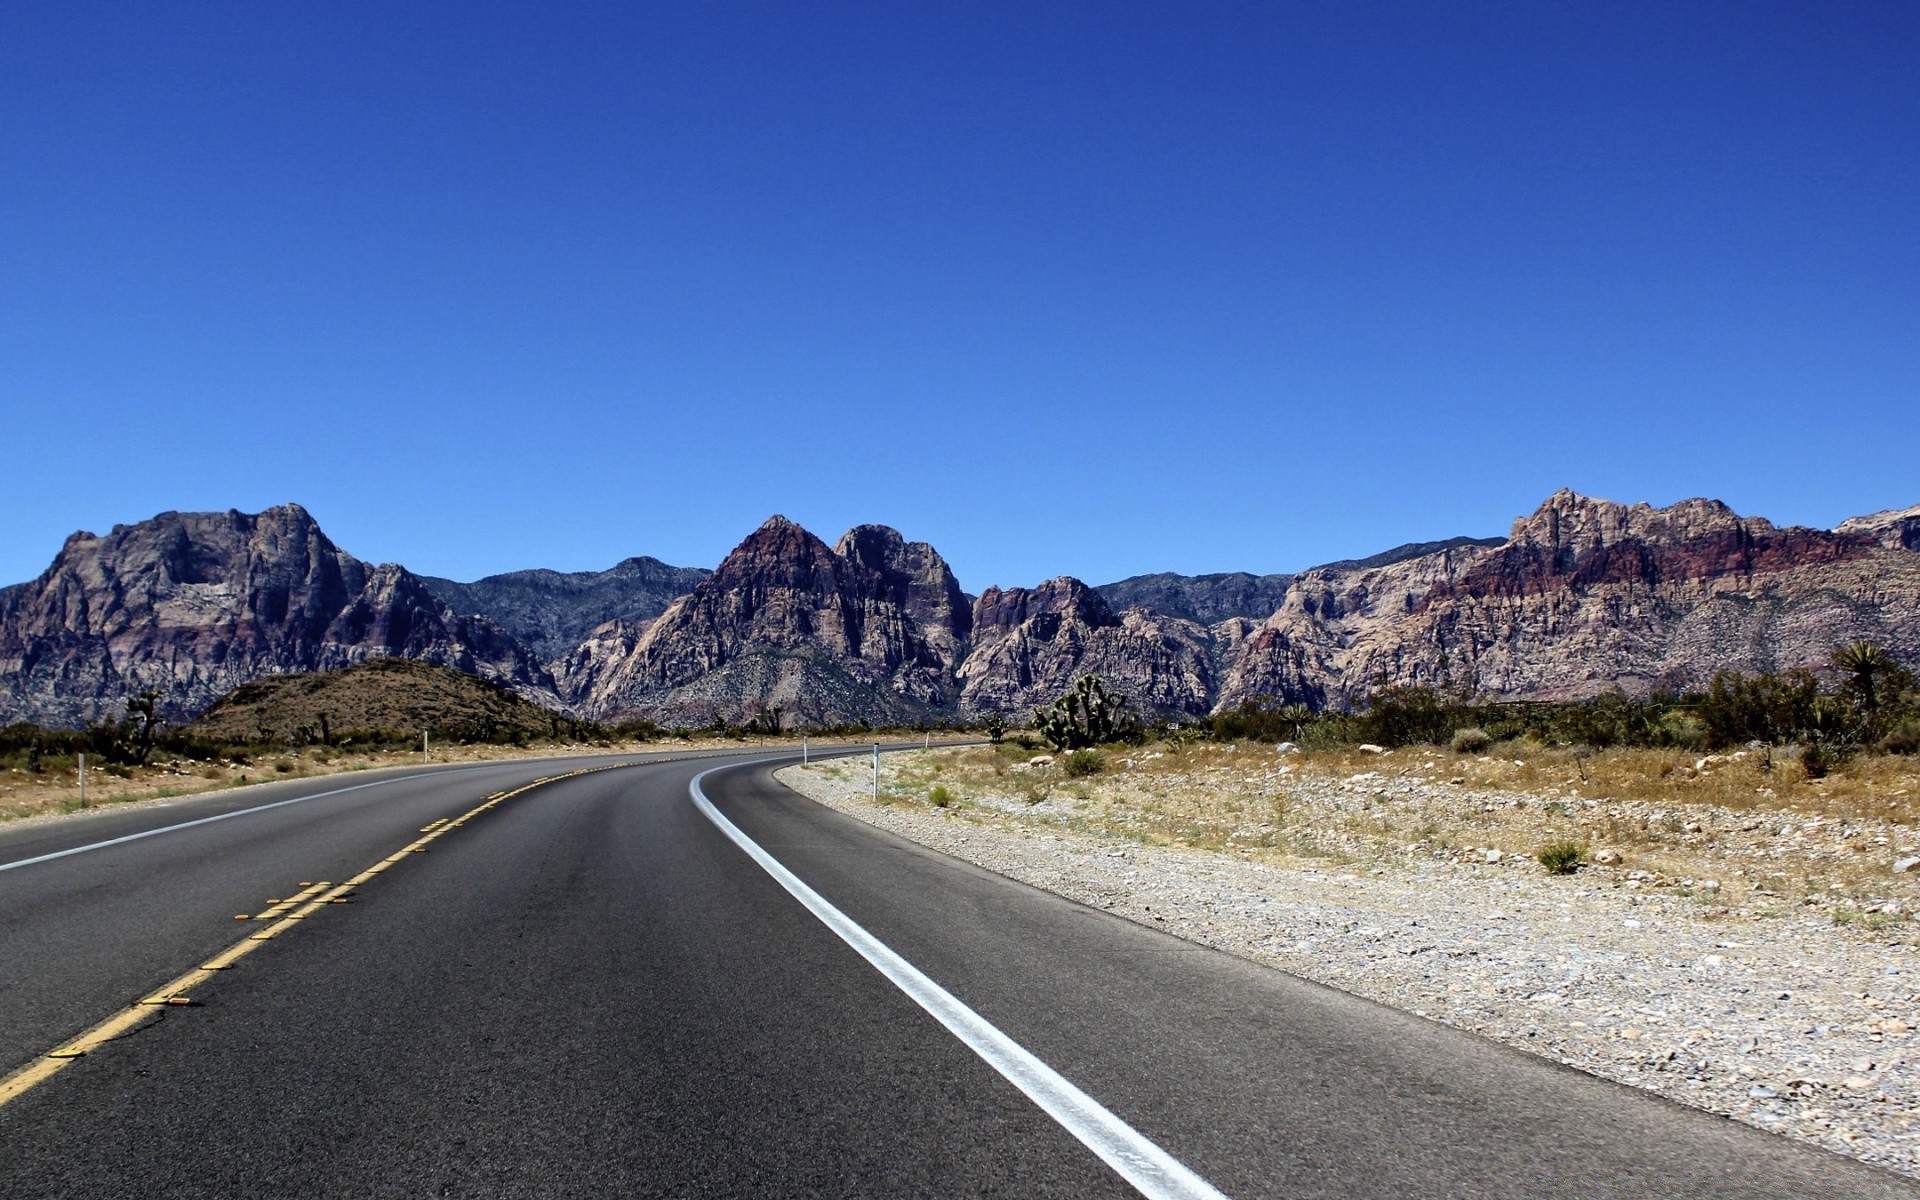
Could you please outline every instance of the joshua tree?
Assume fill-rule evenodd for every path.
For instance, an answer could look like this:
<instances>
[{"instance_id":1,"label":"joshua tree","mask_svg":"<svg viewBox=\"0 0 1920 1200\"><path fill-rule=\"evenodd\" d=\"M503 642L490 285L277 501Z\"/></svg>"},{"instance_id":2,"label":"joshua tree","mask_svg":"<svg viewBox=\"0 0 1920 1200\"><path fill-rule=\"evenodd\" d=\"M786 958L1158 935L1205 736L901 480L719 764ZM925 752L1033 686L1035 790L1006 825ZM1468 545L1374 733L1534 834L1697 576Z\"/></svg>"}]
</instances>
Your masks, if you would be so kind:
<instances>
[{"instance_id":1,"label":"joshua tree","mask_svg":"<svg viewBox=\"0 0 1920 1200\"><path fill-rule=\"evenodd\" d=\"M1832 664L1845 678L1847 688L1857 696L1862 707L1870 718L1877 713L1883 699L1888 698L1910 682L1913 677L1886 650L1873 642L1862 639L1836 649L1832 656Z\"/></svg>"},{"instance_id":2,"label":"joshua tree","mask_svg":"<svg viewBox=\"0 0 1920 1200\"><path fill-rule=\"evenodd\" d=\"M151 752L158 722L156 708L159 692L149 688L126 700L128 722L136 722L134 749L134 761L143 767Z\"/></svg>"},{"instance_id":3,"label":"joshua tree","mask_svg":"<svg viewBox=\"0 0 1920 1200\"><path fill-rule=\"evenodd\" d=\"M1292 703L1282 707L1276 714L1281 721L1287 724L1291 731L1293 740L1298 741L1303 735L1304 729L1313 720L1313 710L1303 703Z\"/></svg>"},{"instance_id":4,"label":"joshua tree","mask_svg":"<svg viewBox=\"0 0 1920 1200\"><path fill-rule=\"evenodd\" d=\"M1075 750L1118 740L1130 731L1132 723L1125 696L1110 692L1097 676L1089 674L1081 677L1070 690L1051 705L1035 710L1034 727L1059 750Z\"/></svg>"},{"instance_id":5,"label":"joshua tree","mask_svg":"<svg viewBox=\"0 0 1920 1200\"><path fill-rule=\"evenodd\" d=\"M997 745L1003 741L1007 727L1007 721L1005 715L997 711L990 710L984 713L981 718L981 726L987 733L992 743Z\"/></svg>"}]
</instances>

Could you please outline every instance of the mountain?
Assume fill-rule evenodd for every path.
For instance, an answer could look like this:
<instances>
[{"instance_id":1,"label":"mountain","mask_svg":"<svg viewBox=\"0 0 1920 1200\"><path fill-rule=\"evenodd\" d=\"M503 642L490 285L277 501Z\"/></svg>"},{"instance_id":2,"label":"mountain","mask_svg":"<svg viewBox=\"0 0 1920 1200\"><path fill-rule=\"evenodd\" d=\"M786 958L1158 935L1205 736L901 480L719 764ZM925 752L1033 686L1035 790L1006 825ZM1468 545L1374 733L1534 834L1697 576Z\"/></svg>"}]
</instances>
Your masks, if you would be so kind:
<instances>
[{"instance_id":1,"label":"mountain","mask_svg":"<svg viewBox=\"0 0 1920 1200\"><path fill-rule=\"evenodd\" d=\"M783 517L775 516L740 544L711 575L645 627L618 621L595 631L589 641L557 665L562 694L579 709L595 717L643 716L671 725L700 725L714 720L739 721L777 710L785 722L815 724L918 720L950 711L956 701L955 669L970 640L972 613L946 562L926 543L907 543L897 532L877 525L852 529L833 547Z\"/></svg>"},{"instance_id":2,"label":"mountain","mask_svg":"<svg viewBox=\"0 0 1920 1200\"><path fill-rule=\"evenodd\" d=\"M1514 525L1508 540L1496 546L1462 544L1376 568L1317 568L1296 578L1282 607L1249 636L1221 686L1221 707L1268 697L1345 707L1382 685L1419 684L1482 697L1549 699L1696 687L1723 666L1752 671L1823 666L1833 646L1858 637L1879 641L1909 662L1920 656L1920 557L1910 546L1912 509L1847 523L1835 531L1776 527L1761 518L1743 518L1718 501L1695 499L1664 508L1613 503L1562 490Z\"/></svg>"},{"instance_id":3,"label":"mountain","mask_svg":"<svg viewBox=\"0 0 1920 1200\"><path fill-rule=\"evenodd\" d=\"M1884 511L1843 521L1834 531L1839 534L1871 537L1885 547L1920 551L1920 504L1906 509Z\"/></svg>"},{"instance_id":4,"label":"mountain","mask_svg":"<svg viewBox=\"0 0 1920 1200\"><path fill-rule=\"evenodd\" d=\"M594 629L610 621L645 622L660 615L673 600L689 592L711 573L705 569L674 567L650 557L632 557L600 572L559 572L540 568L492 575L467 584L425 575L420 579L440 601L455 612L476 614L493 622L530 647L544 663L560 658L585 641Z\"/></svg>"},{"instance_id":5,"label":"mountain","mask_svg":"<svg viewBox=\"0 0 1920 1200\"><path fill-rule=\"evenodd\" d=\"M164 711L176 718L197 712L238 685L264 675L329 669L380 656L417 658L497 681L535 699L552 696L552 681L533 653L489 620L453 614L418 578L397 565L366 565L333 544L305 510L291 503L259 513L165 513L136 525L115 527L107 536L76 532L39 579L0 591L0 719L74 724L120 713L125 697L147 687L160 691Z\"/></svg>"},{"instance_id":6,"label":"mountain","mask_svg":"<svg viewBox=\"0 0 1920 1200\"><path fill-rule=\"evenodd\" d=\"M290 675L270 675L245 683L215 703L189 726L191 732L215 739L329 737L336 742L395 732L414 738L424 729L440 740L474 736L489 741L505 735L544 736L557 731L557 714L509 692L492 681L431 664L403 658L374 658L347 668Z\"/></svg>"},{"instance_id":7,"label":"mountain","mask_svg":"<svg viewBox=\"0 0 1920 1200\"><path fill-rule=\"evenodd\" d=\"M1261 620L1278 608L1293 577L1282 574L1255 576L1244 571L1193 576L1162 573L1135 576L1093 588L1116 612L1139 606L1169 617L1211 625L1236 617Z\"/></svg>"},{"instance_id":8,"label":"mountain","mask_svg":"<svg viewBox=\"0 0 1920 1200\"><path fill-rule=\"evenodd\" d=\"M1161 615L1212 626L1237 618L1261 621L1279 609L1296 575L1282 574L1254 575L1243 571L1189 576L1166 572L1131 577L1094 588L1115 612L1134 607L1148 608ZM1386 566L1466 546L1500 546L1505 539L1461 537L1436 541L1405 544L1369 557L1328 563L1316 569L1324 571L1353 571ZM1920 540L1920 509L1908 514L1879 514L1885 517L1914 516L1915 537Z\"/></svg>"},{"instance_id":9,"label":"mountain","mask_svg":"<svg viewBox=\"0 0 1920 1200\"><path fill-rule=\"evenodd\" d=\"M993 710L1022 717L1088 671L1102 675L1143 713L1188 716L1270 699L1352 707L1380 686L1418 683L1478 697L1546 699L1700 686L1721 666L1751 671L1822 665L1835 644L1871 637L1908 662L1920 661L1920 506L1851 519L1833 530L1780 528L1711 500L1625 505L1560 490L1503 538L1419 543L1286 576L1140 576L1096 589L1064 576L1032 588L991 588L971 600L935 549L878 524L855 527L831 546L783 517L767 520L709 573L636 557L602 573L514 572L464 585L364 563L336 547L298 505L258 513L168 514L100 536L75 533L40 579L0 590L0 719L72 724L119 713L126 695L154 686L177 719L260 677L333 669L383 657L421 660L492 680L525 699L601 719L640 715L672 727L775 715L788 726L951 719Z\"/></svg>"},{"instance_id":10,"label":"mountain","mask_svg":"<svg viewBox=\"0 0 1920 1200\"><path fill-rule=\"evenodd\" d=\"M1060 577L1032 589L987 589L974 605L974 648L960 667L961 707L970 714L996 710L1020 718L1062 694L1080 674L1095 673L1126 697L1138 713L1203 714L1211 707L1216 671L1208 627L1135 607L1117 616L1097 591L1070 577Z\"/></svg>"}]
</instances>

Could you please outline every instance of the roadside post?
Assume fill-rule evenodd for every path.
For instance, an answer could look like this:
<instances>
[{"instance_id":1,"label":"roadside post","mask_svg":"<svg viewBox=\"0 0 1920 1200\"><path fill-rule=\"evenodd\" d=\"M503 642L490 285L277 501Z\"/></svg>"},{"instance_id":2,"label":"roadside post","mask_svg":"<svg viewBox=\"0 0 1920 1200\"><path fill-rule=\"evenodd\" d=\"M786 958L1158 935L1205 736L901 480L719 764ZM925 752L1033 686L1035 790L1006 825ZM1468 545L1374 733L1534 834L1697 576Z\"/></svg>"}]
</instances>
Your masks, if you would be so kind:
<instances>
[{"instance_id":1,"label":"roadside post","mask_svg":"<svg viewBox=\"0 0 1920 1200\"><path fill-rule=\"evenodd\" d=\"M873 747L873 800L878 805L880 793L880 749L877 743Z\"/></svg>"},{"instance_id":2,"label":"roadside post","mask_svg":"<svg viewBox=\"0 0 1920 1200\"><path fill-rule=\"evenodd\" d=\"M423 764L430 764L430 750L429 735L428 731L423 730L422 737L422 746Z\"/></svg>"},{"instance_id":3,"label":"roadside post","mask_svg":"<svg viewBox=\"0 0 1920 1200\"><path fill-rule=\"evenodd\" d=\"M86 757L83 752L77 755L77 772L79 795L79 807L84 810L87 806L85 787Z\"/></svg>"},{"instance_id":4,"label":"roadside post","mask_svg":"<svg viewBox=\"0 0 1920 1200\"><path fill-rule=\"evenodd\" d=\"M809 762L808 740L807 736L803 734L802 742L803 758L803 765Z\"/></svg>"}]
</instances>

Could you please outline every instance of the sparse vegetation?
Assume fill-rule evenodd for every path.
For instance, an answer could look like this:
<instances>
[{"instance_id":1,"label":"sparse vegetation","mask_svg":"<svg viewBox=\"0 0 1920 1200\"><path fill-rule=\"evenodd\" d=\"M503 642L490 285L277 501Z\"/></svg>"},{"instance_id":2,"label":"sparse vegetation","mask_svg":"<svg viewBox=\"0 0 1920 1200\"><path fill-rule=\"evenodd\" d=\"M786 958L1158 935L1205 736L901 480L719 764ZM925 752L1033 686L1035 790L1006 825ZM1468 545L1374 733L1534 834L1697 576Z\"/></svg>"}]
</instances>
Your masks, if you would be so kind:
<instances>
[{"instance_id":1,"label":"sparse vegetation","mask_svg":"<svg viewBox=\"0 0 1920 1200\"><path fill-rule=\"evenodd\" d=\"M1480 728L1468 726L1454 731L1450 743L1452 750L1462 754L1481 754L1486 752L1492 743L1492 736Z\"/></svg>"},{"instance_id":2,"label":"sparse vegetation","mask_svg":"<svg viewBox=\"0 0 1920 1200\"><path fill-rule=\"evenodd\" d=\"M1751 675L1732 670L1719 671L1700 692L1633 698L1612 694L1579 702L1467 702L1424 687L1387 687L1374 692L1356 711L1309 711L1296 702L1254 704L1182 724L1218 742L1289 740L1308 747L1450 745L1462 753L1483 754L1501 742L1524 741L1552 746L1723 751L1753 744L1808 747L1815 771L1839 762L1866 747L1890 753L1920 753L1920 694L1911 671L1874 642L1857 641L1834 650L1827 680L1806 669Z\"/></svg>"},{"instance_id":3,"label":"sparse vegetation","mask_svg":"<svg viewBox=\"0 0 1920 1200\"><path fill-rule=\"evenodd\" d=\"M1106 767L1106 758L1100 751L1093 749L1083 749L1070 752L1064 756L1063 769L1066 775L1072 778L1082 778L1100 774Z\"/></svg>"},{"instance_id":4,"label":"sparse vegetation","mask_svg":"<svg viewBox=\"0 0 1920 1200\"><path fill-rule=\"evenodd\" d=\"M1545 845L1536 854L1537 861L1552 874L1571 874L1579 869L1586 857L1586 848L1576 841L1560 840Z\"/></svg>"}]
</instances>

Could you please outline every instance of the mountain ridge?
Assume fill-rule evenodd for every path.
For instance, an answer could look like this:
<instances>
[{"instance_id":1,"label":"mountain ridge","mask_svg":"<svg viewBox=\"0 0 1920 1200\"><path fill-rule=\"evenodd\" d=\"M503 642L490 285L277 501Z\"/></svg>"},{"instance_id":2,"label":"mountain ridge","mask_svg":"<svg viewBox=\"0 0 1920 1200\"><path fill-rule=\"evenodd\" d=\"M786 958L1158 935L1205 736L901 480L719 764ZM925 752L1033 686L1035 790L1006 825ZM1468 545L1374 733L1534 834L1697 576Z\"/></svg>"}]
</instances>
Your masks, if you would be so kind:
<instances>
[{"instance_id":1,"label":"mountain ridge","mask_svg":"<svg viewBox=\"0 0 1920 1200\"><path fill-rule=\"evenodd\" d=\"M1065 575L1032 588L990 588L970 598L937 550L880 524L856 526L831 545L784 517L769 518L710 572L636 555L603 572L513 571L464 584L359 560L333 544L298 504L245 513L168 513L100 535L76 532L37 579L0 589L0 719L75 723L115 714L127 694L153 686L178 718L255 677L334 668L384 656L419 659L490 679L526 699L580 715L691 725L774 716L791 725L965 719L992 710L1020 717L1086 671L1101 674L1145 712L1192 716L1255 701L1354 706L1377 687L1415 683L1483 697L1540 699L1697 686L1721 664L1754 670L1821 664L1833 643L1870 636L1910 661L1920 653L1920 506L1853 517L1832 530L1777 526L1704 498L1658 507L1598 500L1562 488L1498 539L1465 537L1416 543L1287 575L1153 573L1094 588Z\"/></svg>"}]
</instances>

